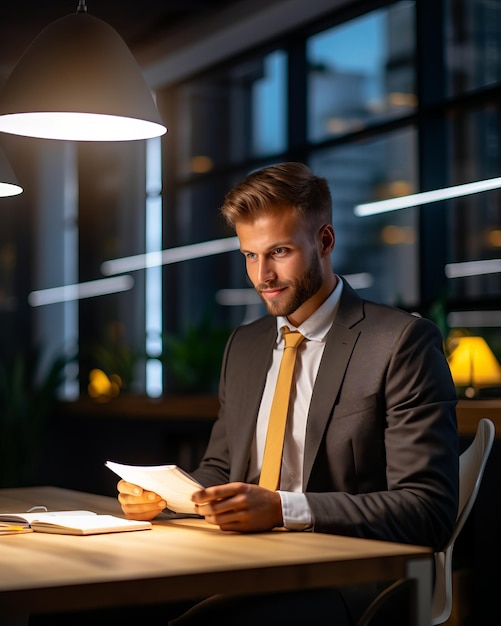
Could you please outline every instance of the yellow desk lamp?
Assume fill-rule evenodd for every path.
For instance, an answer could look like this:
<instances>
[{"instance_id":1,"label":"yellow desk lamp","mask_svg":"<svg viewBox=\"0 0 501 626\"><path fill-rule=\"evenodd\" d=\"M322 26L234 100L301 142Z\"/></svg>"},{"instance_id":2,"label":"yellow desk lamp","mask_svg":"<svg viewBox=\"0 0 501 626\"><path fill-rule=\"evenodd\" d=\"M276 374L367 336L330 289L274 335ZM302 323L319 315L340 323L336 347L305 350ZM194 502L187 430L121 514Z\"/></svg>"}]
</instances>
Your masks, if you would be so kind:
<instances>
[{"instance_id":1,"label":"yellow desk lamp","mask_svg":"<svg viewBox=\"0 0 501 626\"><path fill-rule=\"evenodd\" d=\"M480 389L490 387L501 387L501 366L484 338L479 336L458 336L449 341L450 352L448 360L455 386L464 389L464 395L468 398L472 398L478 395Z\"/></svg>"}]
</instances>

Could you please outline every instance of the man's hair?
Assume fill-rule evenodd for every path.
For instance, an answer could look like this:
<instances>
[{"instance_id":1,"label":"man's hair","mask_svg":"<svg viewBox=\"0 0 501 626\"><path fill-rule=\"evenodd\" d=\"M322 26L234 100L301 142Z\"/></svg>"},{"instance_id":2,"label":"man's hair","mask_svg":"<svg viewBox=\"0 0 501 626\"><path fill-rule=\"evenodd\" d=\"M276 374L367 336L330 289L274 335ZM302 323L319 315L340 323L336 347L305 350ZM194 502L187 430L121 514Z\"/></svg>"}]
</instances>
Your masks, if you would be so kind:
<instances>
[{"instance_id":1,"label":"man's hair","mask_svg":"<svg viewBox=\"0 0 501 626\"><path fill-rule=\"evenodd\" d=\"M251 222L260 217L276 213L286 208L291 210L307 224L313 228L326 224L330 224L332 220L332 198L326 178L316 177L306 165L296 162L285 162L254 171L227 193L223 204L221 208L221 212L228 225L234 228L239 222Z\"/></svg>"}]
</instances>

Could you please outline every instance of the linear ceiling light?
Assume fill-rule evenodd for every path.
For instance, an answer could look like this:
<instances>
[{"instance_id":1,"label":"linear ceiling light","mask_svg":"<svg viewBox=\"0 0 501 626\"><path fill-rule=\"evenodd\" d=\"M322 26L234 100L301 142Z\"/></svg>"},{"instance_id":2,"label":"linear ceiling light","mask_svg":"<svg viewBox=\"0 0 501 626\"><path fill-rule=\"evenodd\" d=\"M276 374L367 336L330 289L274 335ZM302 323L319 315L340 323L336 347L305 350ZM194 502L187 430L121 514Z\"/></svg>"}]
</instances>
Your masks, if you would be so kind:
<instances>
[{"instance_id":1,"label":"linear ceiling light","mask_svg":"<svg viewBox=\"0 0 501 626\"><path fill-rule=\"evenodd\" d=\"M361 204L355 206L354 211L355 215L362 217L383 213L449 199L481 192L494 189L501 187L501 177L483 180L445 188L374 202Z\"/></svg>"},{"instance_id":2,"label":"linear ceiling light","mask_svg":"<svg viewBox=\"0 0 501 626\"><path fill-rule=\"evenodd\" d=\"M63 17L48 25L35 39L20 59L0 91L0 131L21 135L48 139L94 141L138 140L163 135L167 130L161 119L150 90L133 55L116 31L103 21L87 14L85 0L79 0L76 13Z\"/></svg>"},{"instance_id":3,"label":"linear ceiling light","mask_svg":"<svg viewBox=\"0 0 501 626\"><path fill-rule=\"evenodd\" d=\"M220 304L226 306L236 306L261 304L262 300L254 288L232 289L221 289L216 292L216 301ZM372 275L368 273L360 273L351 275L345 274L344 276L352 288L357 289L363 289L371 287L374 281Z\"/></svg>"},{"instance_id":4,"label":"linear ceiling light","mask_svg":"<svg viewBox=\"0 0 501 626\"><path fill-rule=\"evenodd\" d=\"M102 273L106 275L111 275L134 271L156 266L170 264L182 261L204 257L239 249L240 245L237 237L232 237L215 240L182 246L161 251L153 252L121 258L104 262L101 266Z\"/></svg>"},{"instance_id":5,"label":"linear ceiling light","mask_svg":"<svg viewBox=\"0 0 501 626\"><path fill-rule=\"evenodd\" d=\"M242 289L237 288L233 289L221 289L216 292L215 298L218 303L224 306L236 306L261 304L262 300L254 288L250 288Z\"/></svg>"},{"instance_id":6,"label":"linear ceiling light","mask_svg":"<svg viewBox=\"0 0 501 626\"><path fill-rule=\"evenodd\" d=\"M33 307L82 299L111 294L129 290L134 286L134 279L130 276L120 276L111 278L102 279L41 290L31 292L28 296L28 302Z\"/></svg>"},{"instance_id":7,"label":"linear ceiling light","mask_svg":"<svg viewBox=\"0 0 501 626\"><path fill-rule=\"evenodd\" d=\"M492 259L488 260L481 260L464 262L452 263L445 265L445 273L448 278L457 278L497 273L501 272L501 259Z\"/></svg>"},{"instance_id":8,"label":"linear ceiling light","mask_svg":"<svg viewBox=\"0 0 501 626\"><path fill-rule=\"evenodd\" d=\"M447 316L447 323L450 328L475 328L486 327L499 328L501 325L501 310L495 310L487 311L485 310L474 310L470 311L451 311Z\"/></svg>"}]
</instances>

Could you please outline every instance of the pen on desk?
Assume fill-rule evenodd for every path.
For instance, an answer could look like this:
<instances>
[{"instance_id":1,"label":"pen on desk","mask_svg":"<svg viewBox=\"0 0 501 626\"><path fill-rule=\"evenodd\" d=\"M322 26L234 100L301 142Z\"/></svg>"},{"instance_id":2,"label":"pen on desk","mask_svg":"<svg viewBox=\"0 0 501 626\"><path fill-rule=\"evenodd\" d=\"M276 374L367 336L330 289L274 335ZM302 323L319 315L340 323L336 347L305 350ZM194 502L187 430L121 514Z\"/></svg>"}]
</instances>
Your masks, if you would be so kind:
<instances>
[{"instance_id":1,"label":"pen on desk","mask_svg":"<svg viewBox=\"0 0 501 626\"><path fill-rule=\"evenodd\" d=\"M21 525L4 524L0 524L0 531L20 531L25 530L25 527Z\"/></svg>"}]
</instances>

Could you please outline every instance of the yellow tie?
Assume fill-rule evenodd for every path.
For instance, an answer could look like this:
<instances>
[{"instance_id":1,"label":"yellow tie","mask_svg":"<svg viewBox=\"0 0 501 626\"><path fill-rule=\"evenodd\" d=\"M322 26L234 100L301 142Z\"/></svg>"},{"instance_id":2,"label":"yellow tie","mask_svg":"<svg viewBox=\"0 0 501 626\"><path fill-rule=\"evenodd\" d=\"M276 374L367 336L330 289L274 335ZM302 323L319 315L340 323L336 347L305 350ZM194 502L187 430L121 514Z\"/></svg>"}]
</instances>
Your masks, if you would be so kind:
<instances>
[{"instance_id":1,"label":"yellow tie","mask_svg":"<svg viewBox=\"0 0 501 626\"><path fill-rule=\"evenodd\" d=\"M284 331L285 345L280 367L274 396L270 413L262 467L260 476L259 485L274 491L279 488L280 472L281 468L284 437L290 398L290 394L297 349L304 338L299 332L290 330L285 326Z\"/></svg>"}]
</instances>

